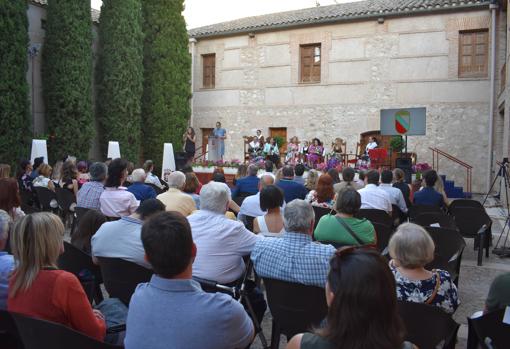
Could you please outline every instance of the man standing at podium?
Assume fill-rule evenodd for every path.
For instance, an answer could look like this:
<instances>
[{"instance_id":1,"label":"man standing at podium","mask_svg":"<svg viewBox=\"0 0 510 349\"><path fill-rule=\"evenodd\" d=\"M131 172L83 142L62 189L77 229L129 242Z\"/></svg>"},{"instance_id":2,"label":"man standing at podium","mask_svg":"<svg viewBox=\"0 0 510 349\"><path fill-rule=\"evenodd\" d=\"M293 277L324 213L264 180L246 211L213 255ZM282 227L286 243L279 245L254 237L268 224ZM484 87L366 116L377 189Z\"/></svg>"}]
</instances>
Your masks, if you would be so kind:
<instances>
[{"instance_id":1,"label":"man standing at podium","mask_svg":"<svg viewBox=\"0 0 510 349\"><path fill-rule=\"evenodd\" d=\"M223 128L221 128L221 123L217 121L216 126L216 127L213 131L213 136L217 139L219 148L218 151L219 158L222 160L225 152L225 146L224 141L226 138L226 130Z\"/></svg>"}]
</instances>

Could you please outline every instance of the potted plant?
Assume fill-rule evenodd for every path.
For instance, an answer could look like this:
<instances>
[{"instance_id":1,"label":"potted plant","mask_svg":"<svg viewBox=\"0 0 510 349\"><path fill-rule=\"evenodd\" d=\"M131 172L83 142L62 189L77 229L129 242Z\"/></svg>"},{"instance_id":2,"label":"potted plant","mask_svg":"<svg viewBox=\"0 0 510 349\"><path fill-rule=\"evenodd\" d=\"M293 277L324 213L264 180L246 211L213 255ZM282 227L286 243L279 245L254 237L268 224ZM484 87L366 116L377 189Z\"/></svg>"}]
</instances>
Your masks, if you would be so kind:
<instances>
[{"instance_id":1,"label":"potted plant","mask_svg":"<svg viewBox=\"0 0 510 349\"><path fill-rule=\"evenodd\" d=\"M390 149L392 152L399 153L405 148L405 142L402 136L393 136L390 141Z\"/></svg>"}]
</instances>

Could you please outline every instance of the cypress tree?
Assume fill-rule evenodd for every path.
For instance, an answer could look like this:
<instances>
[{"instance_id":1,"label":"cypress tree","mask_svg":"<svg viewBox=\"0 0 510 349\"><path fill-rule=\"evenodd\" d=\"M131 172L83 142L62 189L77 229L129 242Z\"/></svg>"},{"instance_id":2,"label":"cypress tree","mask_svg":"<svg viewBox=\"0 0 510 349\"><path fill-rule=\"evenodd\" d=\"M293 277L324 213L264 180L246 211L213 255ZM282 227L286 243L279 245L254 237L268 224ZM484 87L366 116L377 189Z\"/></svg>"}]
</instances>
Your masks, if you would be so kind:
<instances>
[{"instance_id":1,"label":"cypress tree","mask_svg":"<svg viewBox=\"0 0 510 349\"><path fill-rule=\"evenodd\" d=\"M144 90L142 107L144 119L142 128L143 134L143 148L145 157L153 159L158 166L162 162L163 143L172 142L175 150L182 148L182 135L185 131L190 113L189 101L190 97L191 60L188 48L188 36L185 21L182 15L183 7L183 0L170 1L162 0L143 0L144 32L145 36L144 47Z\"/></svg>"},{"instance_id":2,"label":"cypress tree","mask_svg":"<svg viewBox=\"0 0 510 349\"><path fill-rule=\"evenodd\" d=\"M65 154L71 154L83 159L87 159L94 131L94 126L92 102L92 24L90 10L90 0L71 1L67 0L48 0L45 42L42 49L42 71L43 93L45 104L45 115L48 132L50 136L48 143L48 156L54 160L62 158Z\"/></svg>"},{"instance_id":3,"label":"cypress tree","mask_svg":"<svg viewBox=\"0 0 510 349\"><path fill-rule=\"evenodd\" d=\"M27 73L28 61L27 51L29 43L28 33L27 6L26 1L0 0L0 110L0 161L15 166L17 161L22 157L26 157L28 153L30 123L29 114Z\"/></svg>"},{"instance_id":4,"label":"cypress tree","mask_svg":"<svg viewBox=\"0 0 510 349\"><path fill-rule=\"evenodd\" d=\"M97 73L97 113L100 128L102 152L106 155L106 148L109 141L119 141L121 156L137 163L140 155L141 119L141 99L143 88L143 42L141 0L103 0L99 30L99 59Z\"/></svg>"}]
</instances>

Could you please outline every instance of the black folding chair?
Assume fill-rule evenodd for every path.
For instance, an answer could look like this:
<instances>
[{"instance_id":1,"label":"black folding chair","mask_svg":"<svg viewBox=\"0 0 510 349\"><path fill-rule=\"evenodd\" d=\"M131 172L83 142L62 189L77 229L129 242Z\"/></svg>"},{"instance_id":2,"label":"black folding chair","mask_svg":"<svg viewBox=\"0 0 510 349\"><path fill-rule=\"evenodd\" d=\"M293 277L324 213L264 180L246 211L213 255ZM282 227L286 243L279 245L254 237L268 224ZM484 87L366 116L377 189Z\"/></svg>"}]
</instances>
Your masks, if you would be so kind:
<instances>
[{"instance_id":1,"label":"black folding chair","mask_svg":"<svg viewBox=\"0 0 510 349\"><path fill-rule=\"evenodd\" d=\"M55 188L56 198L57 202L62 213L63 221L66 222L69 218L71 221L71 229L70 234L74 233L75 223L75 213L76 199L73 193L67 189L63 188Z\"/></svg>"},{"instance_id":2,"label":"black folding chair","mask_svg":"<svg viewBox=\"0 0 510 349\"><path fill-rule=\"evenodd\" d=\"M442 228L457 230L457 227L453 218L445 213L433 212L426 212L419 214L413 219L413 223L426 227L430 226L433 224L438 224Z\"/></svg>"},{"instance_id":3,"label":"black folding chair","mask_svg":"<svg viewBox=\"0 0 510 349\"><path fill-rule=\"evenodd\" d=\"M372 222L373 223L377 223L385 225L389 227L393 227L393 221L391 216L386 212L382 210L374 209L361 209L355 216L358 218L365 218Z\"/></svg>"},{"instance_id":4,"label":"black folding chair","mask_svg":"<svg viewBox=\"0 0 510 349\"><path fill-rule=\"evenodd\" d=\"M423 213L444 213L444 212L441 208L437 206L421 205L412 205L409 209L408 214L410 221L413 222L415 218L419 215Z\"/></svg>"},{"instance_id":5,"label":"black folding chair","mask_svg":"<svg viewBox=\"0 0 510 349\"><path fill-rule=\"evenodd\" d=\"M0 310L0 344L3 349L24 349L16 324L10 312L4 310Z\"/></svg>"},{"instance_id":6,"label":"black folding chair","mask_svg":"<svg viewBox=\"0 0 510 349\"><path fill-rule=\"evenodd\" d=\"M14 313L11 313L23 343L24 349L39 349L43 348L62 349L107 349L122 348L124 347L109 344L99 341L66 326L52 322L33 318Z\"/></svg>"},{"instance_id":7,"label":"black folding chair","mask_svg":"<svg viewBox=\"0 0 510 349\"><path fill-rule=\"evenodd\" d=\"M425 267L428 269L442 269L449 272L454 283L458 286L458 281L460 272L462 256L466 243L458 231L446 228L426 227L426 229L434 241L435 245L435 251L434 260Z\"/></svg>"},{"instance_id":8,"label":"black folding chair","mask_svg":"<svg viewBox=\"0 0 510 349\"><path fill-rule=\"evenodd\" d=\"M254 220L257 217L247 216L243 215L243 223L248 230L252 232L253 232Z\"/></svg>"},{"instance_id":9,"label":"black folding chair","mask_svg":"<svg viewBox=\"0 0 510 349\"><path fill-rule=\"evenodd\" d=\"M449 210L461 234L465 238L475 238L474 248L478 247L478 255L477 262L478 266L482 266L483 254L483 249L485 248L487 258L489 255L489 249L492 239L492 235L491 231L492 221L486 212L484 208L460 207L458 206Z\"/></svg>"},{"instance_id":10,"label":"black folding chair","mask_svg":"<svg viewBox=\"0 0 510 349\"><path fill-rule=\"evenodd\" d=\"M468 317L468 338L467 349L476 349L480 346L484 349L499 349L508 348L510 341L510 325L503 323L503 318L505 313L505 309L502 309L485 314L483 316L473 319Z\"/></svg>"},{"instance_id":11,"label":"black folding chair","mask_svg":"<svg viewBox=\"0 0 510 349\"><path fill-rule=\"evenodd\" d=\"M103 282L100 267L94 264L90 255L69 243L64 240L64 253L60 255L57 263L59 268L74 274L79 278L86 292L90 302L94 300L98 305L103 299L100 284ZM89 281L85 281L80 273L87 273L94 278Z\"/></svg>"},{"instance_id":12,"label":"black folding chair","mask_svg":"<svg viewBox=\"0 0 510 349\"><path fill-rule=\"evenodd\" d=\"M161 189L161 188L156 185L152 183L143 183L151 187L155 190L156 194L158 195L164 192L165 191Z\"/></svg>"},{"instance_id":13,"label":"black folding chair","mask_svg":"<svg viewBox=\"0 0 510 349\"><path fill-rule=\"evenodd\" d=\"M40 206L40 209L44 211L56 212L58 208L50 206L53 200L57 201L57 198L56 193L49 189L44 187L34 187L35 192Z\"/></svg>"},{"instance_id":14,"label":"black folding chair","mask_svg":"<svg viewBox=\"0 0 510 349\"><path fill-rule=\"evenodd\" d=\"M398 307L400 315L404 323L406 330L405 340L414 344L421 349L434 349L439 347L445 349L454 349L458 330L460 325L454 321L452 317L437 306L429 305L421 303L408 302L404 301L398 301Z\"/></svg>"},{"instance_id":15,"label":"black folding chair","mask_svg":"<svg viewBox=\"0 0 510 349\"><path fill-rule=\"evenodd\" d=\"M405 221L407 216L406 215L400 208L400 207L394 204L392 204L392 215L391 213L392 221L393 221L392 224L393 227L396 227Z\"/></svg>"},{"instance_id":16,"label":"black folding chair","mask_svg":"<svg viewBox=\"0 0 510 349\"><path fill-rule=\"evenodd\" d=\"M375 222L376 223L372 222L373 225L376 233L377 239L377 248L383 255L386 254L386 250L393 231L391 227L387 225Z\"/></svg>"},{"instance_id":17,"label":"black folding chair","mask_svg":"<svg viewBox=\"0 0 510 349\"><path fill-rule=\"evenodd\" d=\"M74 208L75 212L75 225L78 226L80 219L88 212L93 209L81 207L76 207Z\"/></svg>"},{"instance_id":18,"label":"black folding chair","mask_svg":"<svg viewBox=\"0 0 510 349\"><path fill-rule=\"evenodd\" d=\"M312 207L314 211L315 216L314 229L314 231L319 222L321 217L326 215L329 214L336 214L336 212L335 211L331 209L312 205Z\"/></svg>"},{"instance_id":19,"label":"black folding chair","mask_svg":"<svg viewBox=\"0 0 510 349\"><path fill-rule=\"evenodd\" d=\"M459 207L468 207L473 208L484 209L483 205L478 201L470 199L457 199L452 201L449 205L448 210L451 213L452 208L454 210Z\"/></svg>"},{"instance_id":20,"label":"black folding chair","mask_svg":"<svg viewBox=\"0 0 510 349\"><path fill-rule=\"evenodd\" d=\"M110 297L119 299L128 306L132 295L134 292L138 284L150 281L153 274L152 270L143 267L137 264L118 258L94 257L98 260L104 285Z\"/></svg>"},{"instance_id":21,"label":"black folding chair","mask_svg":"<svg viewBox=\"0 0 510 349\"><path fill-rule=\"evenodd\" d=\"M262 278L266 289L268 303L273 319L272 324L271 345L271 349L279 349L280 334L284 334L288 340L293 336L298 333L309 331L312 327L319 326L322 320L326 317L328 309L325 297L325 292L323 288L282 281L268 278Z\"/></svg>"}]
</instances>

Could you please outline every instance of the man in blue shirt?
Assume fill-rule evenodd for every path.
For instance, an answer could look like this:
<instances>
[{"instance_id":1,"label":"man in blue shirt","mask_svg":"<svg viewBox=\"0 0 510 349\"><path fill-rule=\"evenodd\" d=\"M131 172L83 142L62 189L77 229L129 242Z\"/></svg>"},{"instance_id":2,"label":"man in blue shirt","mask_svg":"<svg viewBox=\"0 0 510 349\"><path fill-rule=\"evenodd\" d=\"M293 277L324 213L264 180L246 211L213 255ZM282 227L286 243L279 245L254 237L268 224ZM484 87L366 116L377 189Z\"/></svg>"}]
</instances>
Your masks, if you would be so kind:
<instances>
[{"instance_id":1,"label":"man in blue shirt","mask_svg":"<svg viewBox=\"0 0 510 349\"><path fill-rule=\"evenodd\" d=\"M213 135L218 141L218 154L221 160L223 157L225 153L225 147L224 140L227 138L226 133L226 129L222 128L221 127L221 123L217 121L216 126L216 127L213 131Z\"/></svg>"},{"instance_id":2,"label":"man in blue shirt","mask_svg":"<svg viewBox=\"0 0 510 349\"><path fill-rule=\"evenodd\" d=\"M211 349L224 349L247 348L254 338L254 325L241 304L228 295L221 293L205 293L197 282L192 279L192 266L197 250L192 238L190 225L184 216L177 212L164 212L153 217L143 225L141 237L147 259L153 267L155 273L149 283L143 283L138 286L130 301L124 345L126 349L206 348Z\"/></svg>"},{"instance_id":3,"label":"man in blue shirt","mask_svg":"<svg viewBox=\"0 0 510 349\"><path fill-rule=\"evenodd\" d=\"M283 190L286 204L292 201L295 199L299 199L304 200L308 192L304 185L294 181L294 169L291 165L287 165L283 167L282 172L283 178L279 180L276 184L279 187Z\"/></svg>"},{"instance_id":4,"label":"man in blue shirt","mask_svg":"<svg viewBox=\"0 0 510 349\"><path fill-rule=\"evenodd\" d=\"M259 240L255 245L251 255L255 270L259 276L269 278L325 288L330 265L329 260L337 250L332 246L312 241L314 222L314 212L311 205L302 200L294 200L286 205L284 213L284 224L285 232L281 238L267 238Z\"/></svg>"},{"instance_id":5,"label":"man in blue shirt","mask_svg":"<svg viewBox=\"0 0 510 349\"><path fill-rule=\"evenodd\" d=\"M14 261L13 256L4 251L8 237L9 223L11 219L9 215L4 211L0 209L0 310L6 310L7 306L8 290L9 277L11 273L14 268Z\"/></svg>"},{"instance_id":6,"label":"man in blue shirt","mask_svg":"<svg viewBox=\"0 0 510 349\"><path fill-rule=\"evenodd\" d=\"M133 183L129 186L127 190L133 194L136 198L138 200L142 202L147 199L156 198L157 194L154 189L150 185L145 184L146 174L144 169L135 169L132 174L131 177Z\"/></svg>"},{"instance_id":7,"label":"man in blue shirt","mask_svg":"<svg viewBox=\"0 0 510 349\"><path fill-rule=\"evenodd\" d=\"M441 180L438 176L436 170L430 170L425 173L423 177L426 185L423 189L414 193L413 203L416 205L424 205L433 206L444 207L446 204L443 197L441 193L437 192L434 188L435 184L437 180Z\"/></svg>"},{"instance_id":8,"label":"man in blue shirt","mask_svg":"<svg viewBox=\"0 0 510 349\"><path fill-rule=\"evenodd\" d=\"M232 191L232 198L235 198L239 196L244 196L244 197L258 193L258 188L260 180L257 175L258 169L257 165L252 164L248 166L247 172L247 176L237 180L236 185Z\"/></svg>"}]
</instances>

